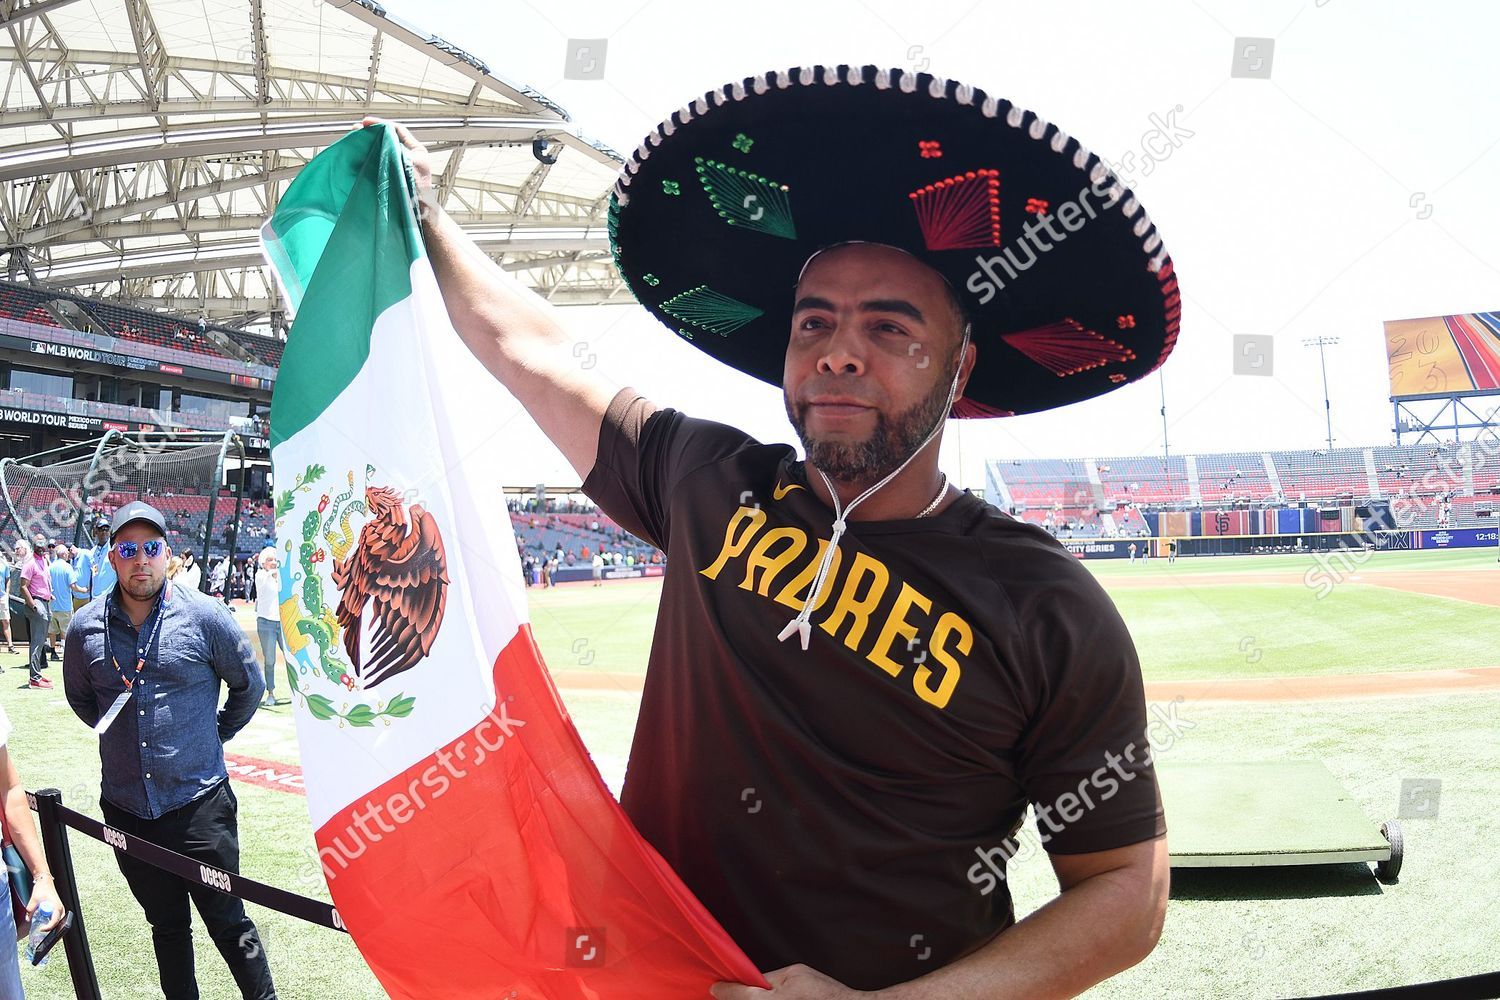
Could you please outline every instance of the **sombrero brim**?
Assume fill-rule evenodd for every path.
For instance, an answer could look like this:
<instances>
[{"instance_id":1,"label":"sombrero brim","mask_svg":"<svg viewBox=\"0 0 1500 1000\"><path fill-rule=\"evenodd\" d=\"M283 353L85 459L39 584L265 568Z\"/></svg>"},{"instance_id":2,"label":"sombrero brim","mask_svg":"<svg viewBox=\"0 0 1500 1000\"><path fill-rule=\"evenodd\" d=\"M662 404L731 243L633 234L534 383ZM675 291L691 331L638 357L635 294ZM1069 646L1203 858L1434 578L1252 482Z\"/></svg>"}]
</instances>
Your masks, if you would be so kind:
<instances>
[{"instance_id":1,"label":"sombrero brim","mask_svg":"<svg viewBox=\"0 0 1500 1000\"><path fill-rule=\"evenodd\" d=\"M712 357L768 383L780 386L796 281L803 264L817 249L847 241L877 242L909 251L941 273L969 308L980 359L953 416L999 416L1040 411L1093 397L1148 374L1164 362L1177 337L1181 301L1171 259L1142 207L1099 158L1055 125L976 88L920 72L821 66L764 74L713 90L657 127L626 162L610 200L610 233L617 266L637 300L666 325Z\"/></svg>"}]
</instances>

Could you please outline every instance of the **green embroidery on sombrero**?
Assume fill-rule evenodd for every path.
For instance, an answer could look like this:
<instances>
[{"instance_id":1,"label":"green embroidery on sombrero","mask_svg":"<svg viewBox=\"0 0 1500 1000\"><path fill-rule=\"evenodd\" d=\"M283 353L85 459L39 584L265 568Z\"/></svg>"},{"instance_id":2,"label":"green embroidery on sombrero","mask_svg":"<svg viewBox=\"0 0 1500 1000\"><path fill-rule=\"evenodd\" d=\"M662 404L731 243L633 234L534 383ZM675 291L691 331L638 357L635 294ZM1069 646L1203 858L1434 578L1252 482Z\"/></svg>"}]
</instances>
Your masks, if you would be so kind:
<instances>
[{"instance_id":1,"label":"green embroidery on sombrero","mask_svg":"<svg viewBox=\"0 0 1500 1000\"><path fill-rule=\"evenodd\" d=\"M696 157L696 168L700 181L719 215L730 225L741 226L786 239L795 239L796 235L787 195L788 187L753 173L729 166L719 161Z\"/></svg>"},{"instance_id":2,"label":"green embroidery on sombrero","mask_svg":"<svg viewBox=\"0 0 1500 1000\"><path fill-rule=\"evenodd\" d=\"M705 284L671 297L660 305L660 309L673 317L724 337L762 315L764 311L709 289Z\"/></svg>"},{"instance_id":3,"label":"green embroidery on sombrero","mask_svg":"<svg viewBox=\"0 0 1500 1000\"><path fill-rule=\"evenodd\" d=\"M680 195L680 186L678 182L673 180L662 180L663 193L675 196Z\"/></svg>"},{"instance_id":4,"label":"green embroidery on sombrero","mask_svg":"<svg viewBox=\"0 0 1500 1000\"><path fill-rule=\"evenodd\" d=\"M628 280L621 259L617 235L619 222L620 208L617 194L611 193L607 211L607 229L612 257L618 273L628 286Z\"/></svg>"},{"instance_id":5,"label":"green embroidery on sombrero","mask_svg":"<svg viewBox=\"0 0 1500 1000\"><path fill-rule=\"evenodd\" d=\"M647 273L642 276L642 280L653 287L660 284L660 279L652 273Z\"/></svg>"},{"instance_id":6,"label":"green embroidery on sombrero","mask_svg":"<svg viewBox=\"0 0 1500 1000\"><path fill-rule=\"evenodd\" d=\"M738 133L732 142L732 146L740 152L748 154L753 144L754 140L742 133Z\"/></svg>"}]
</instances>

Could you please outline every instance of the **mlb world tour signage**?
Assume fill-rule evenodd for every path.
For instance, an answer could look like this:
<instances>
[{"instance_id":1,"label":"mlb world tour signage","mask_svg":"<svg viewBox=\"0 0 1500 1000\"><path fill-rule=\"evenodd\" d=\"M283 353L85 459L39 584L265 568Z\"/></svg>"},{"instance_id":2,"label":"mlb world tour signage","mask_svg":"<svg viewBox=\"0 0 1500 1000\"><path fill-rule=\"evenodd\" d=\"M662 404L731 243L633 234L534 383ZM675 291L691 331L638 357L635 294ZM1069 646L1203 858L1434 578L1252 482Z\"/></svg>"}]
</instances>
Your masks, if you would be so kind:
<instances>
[{"instance_id":1,"label":"mlb world tour signage","mask_svg":"<svg viewBox=\"0 0 1500 1000\"><path fill-rule=\"evenodd\" d=\"M242 374L189 365L181 365L146 357L140 357L98 348L52 342L33 338L21 337L8 333L0 333L0 347L47 357L125 369L130 371L158 373L249 388L270 390L275 382L248 373Z\"/></svg>"},{"instance_id":2,"label":"mlb world tour signage","mask_svg":"<svg viewBox=\"0 0 1500 1000\"><path fill-rule=\"evenodd\" d=\"M126 433L158 430L158 424L135 421L112 420L88 415L47 412L14 407L0 406L0 423L7 423L56 428L93 434L111 430L118 430Z\"/></svg>"}]
</instances>

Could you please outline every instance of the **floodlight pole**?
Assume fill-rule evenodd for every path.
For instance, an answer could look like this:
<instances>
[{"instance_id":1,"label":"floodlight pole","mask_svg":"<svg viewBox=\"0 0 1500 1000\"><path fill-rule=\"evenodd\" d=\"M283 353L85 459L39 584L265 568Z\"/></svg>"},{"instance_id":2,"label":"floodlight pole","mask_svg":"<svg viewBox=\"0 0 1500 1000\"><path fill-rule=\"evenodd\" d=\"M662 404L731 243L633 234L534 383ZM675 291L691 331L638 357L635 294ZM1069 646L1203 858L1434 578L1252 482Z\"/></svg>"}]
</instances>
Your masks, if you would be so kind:
<instances>
[{"instance_id":1,"label":"floodlight pole","mask_svg":"<svg viewBox=\"0 0 1500 1000\"><path fill-rule=\"evenodd\" d=\"M1339 344L1339 338L1335 336L1320 336L1313 338L1306 338L1302 341L1304 346L1317 346L1319 351L1323 382L1327 433L1327 447L1331 451L1333 447L1333 437L1331 427L1331 405L1329 397L1326 362L1325 347Z\"/></svg>"},{"instance_id":2,"label":"floodlight pole","mask_svg":"<svg viewBox=\"0 0 1500 1000\"><path fill-rule=\"evenodd\" d=\"M1169 463L1168 425L1165 395L1164 375L1159 369L1158 373L1159 377L1160 397L1161 402L1160 411L1163 427L1163 441L1164 469Z\"/></svg>"}]
</instances>

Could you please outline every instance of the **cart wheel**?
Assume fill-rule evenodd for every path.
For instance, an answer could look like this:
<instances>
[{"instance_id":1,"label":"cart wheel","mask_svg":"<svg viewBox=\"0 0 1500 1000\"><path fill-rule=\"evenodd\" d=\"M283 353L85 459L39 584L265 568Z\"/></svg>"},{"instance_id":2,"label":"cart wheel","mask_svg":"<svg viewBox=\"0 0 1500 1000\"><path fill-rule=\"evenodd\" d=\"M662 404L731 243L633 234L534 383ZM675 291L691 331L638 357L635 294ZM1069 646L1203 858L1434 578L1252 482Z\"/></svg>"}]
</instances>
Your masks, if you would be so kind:
<instances>
[{"instance_id":1,"label":"cart wheel","mask_svg":"<svg viewBox=\"0 0 1500 1000\"><path fill-rule=\"evenodd\" d=\"M1397 883L1403 860L1403 841L1401 828L1397 820L1389 820L1381 826L1381 834L1390 844L1391 854L1390 859L1376 863L1375 874L1380 881L1387 884Z\"/></svg>"}]
</instances>

